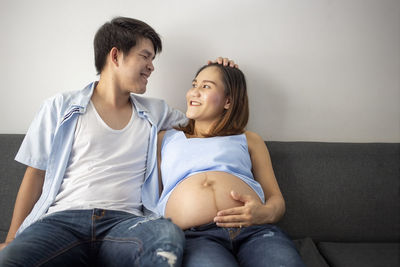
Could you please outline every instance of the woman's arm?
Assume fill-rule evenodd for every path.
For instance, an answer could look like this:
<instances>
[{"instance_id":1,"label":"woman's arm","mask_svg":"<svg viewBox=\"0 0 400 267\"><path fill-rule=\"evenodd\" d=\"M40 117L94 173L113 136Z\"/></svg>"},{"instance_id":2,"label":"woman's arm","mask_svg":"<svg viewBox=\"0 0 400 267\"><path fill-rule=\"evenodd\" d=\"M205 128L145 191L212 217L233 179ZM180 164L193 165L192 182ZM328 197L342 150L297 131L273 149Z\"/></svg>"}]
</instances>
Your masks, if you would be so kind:
<instances>
[{"instance_id":1,"label":"woman's arm","mask_svg":"<svg viewBox=\"0 0 400 267\"><path fill-rule=\"evenodd\" d=\"M265 223L276 223L281 219L285 212L285 202L281 192L274 173L270 156L269 152L265 144L263 139L257 134L252 132L247 131L246 136L248 141L249 151L251 157L252 165L252 171L255 178L260 184L264 192L265 196Z\"/></svg>"},{"instance_id":2,"label":"woman's arm","mask_svg":"<svg viewBox=\"0 0 400 267\"><path fill-rule=\"evenodd\" d=\"M270 223L275 223L279 221L285 212L285 203L274 174L270 157L268 150L263 140L258 134L246 131L246 134L250 156L252 163L252 171L255 178L260 184L265 194L265 204L263 204L257 199L249 195L241 195L236 192L230 192L233 199L243 202L243 206L220 211L218 213L214 220L218 226L225 227L237 227L255 225Z\"/></svg>"},{"instance_id":3,"label":"woman's arm","mask_svg":"<svg viewBox=\"0 0 400 267\"><path fill-rule=\"evenodd\" d=\"M34 168L28 166L26 170L25 174L18 192L14 208L11 224L5 242L0 244L0 250L2 249L14 239L17 231L20 226L25 219L31 211L33 207L39 198L41 194L45 175L45 171Z\"/></svg>"}]
</instances>

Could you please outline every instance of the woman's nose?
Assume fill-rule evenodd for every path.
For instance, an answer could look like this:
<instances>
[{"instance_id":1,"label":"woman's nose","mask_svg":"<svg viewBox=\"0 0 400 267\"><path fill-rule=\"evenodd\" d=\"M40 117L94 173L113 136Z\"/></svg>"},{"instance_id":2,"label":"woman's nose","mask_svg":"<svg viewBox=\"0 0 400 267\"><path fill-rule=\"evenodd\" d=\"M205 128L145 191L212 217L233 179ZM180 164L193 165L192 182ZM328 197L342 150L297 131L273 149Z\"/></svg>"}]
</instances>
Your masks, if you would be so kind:
<instances>
[{"instance_id":1,"label":"woman's nose","mask_svg":"<svg viewBox=\"0 0 400 267\"><path fill-rule=\"evenodd\" d=\"M192 96L199 96L200 94L200 93L197 87L193 87L192 89L191 87L190 94Z\"/></svg>"}]
</instances>

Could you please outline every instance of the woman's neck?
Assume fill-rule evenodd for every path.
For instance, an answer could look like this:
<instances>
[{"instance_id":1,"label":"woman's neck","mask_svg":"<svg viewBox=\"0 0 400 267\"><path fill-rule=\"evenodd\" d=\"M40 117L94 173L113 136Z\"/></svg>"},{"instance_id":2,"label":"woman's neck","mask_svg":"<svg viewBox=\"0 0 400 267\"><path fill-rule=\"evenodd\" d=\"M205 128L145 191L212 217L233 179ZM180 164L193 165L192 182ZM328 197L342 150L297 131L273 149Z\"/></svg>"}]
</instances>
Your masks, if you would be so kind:
<instances>
[{"instance_id":1,"label":"woman's neck","mask_svg":"<svg viewBox=\"0 0 400 267\"><path fill-rule=\"evenodd\" d=\"M196 121L194 125L193 136L191 137L197 137L201 138L204 137L208 137L211 131L211 129L213 125L212 123L204 123L198 122Z\"/></svg>"}]
</instances>

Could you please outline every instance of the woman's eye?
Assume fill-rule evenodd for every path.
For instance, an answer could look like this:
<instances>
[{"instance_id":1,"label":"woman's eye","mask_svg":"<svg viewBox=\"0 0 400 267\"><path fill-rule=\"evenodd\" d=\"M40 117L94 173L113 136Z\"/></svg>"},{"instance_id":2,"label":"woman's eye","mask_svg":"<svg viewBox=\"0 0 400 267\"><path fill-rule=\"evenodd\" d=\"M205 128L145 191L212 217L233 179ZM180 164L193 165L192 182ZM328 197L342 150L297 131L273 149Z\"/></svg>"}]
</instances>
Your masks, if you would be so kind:
<instances>
[{"instance_id":1,"label":"woman's eye","mask_svg":"<svg viewBox=\"0 0 400 267\"><path fill-rule=\"evenodd\" d=\"M192 86L192 88L196 88L197 86L197 85L193 83Z\"/></svg>"},{"instance_id":2,"label":"woman's eye","mask_svg":"<svg viewBox=\"0 0 400 267\"><path fill-rule=\"evenodd\" d=\"M209 89L212 88L208 85L204 85L203 88Z\"/></svg>"}]
</instances>

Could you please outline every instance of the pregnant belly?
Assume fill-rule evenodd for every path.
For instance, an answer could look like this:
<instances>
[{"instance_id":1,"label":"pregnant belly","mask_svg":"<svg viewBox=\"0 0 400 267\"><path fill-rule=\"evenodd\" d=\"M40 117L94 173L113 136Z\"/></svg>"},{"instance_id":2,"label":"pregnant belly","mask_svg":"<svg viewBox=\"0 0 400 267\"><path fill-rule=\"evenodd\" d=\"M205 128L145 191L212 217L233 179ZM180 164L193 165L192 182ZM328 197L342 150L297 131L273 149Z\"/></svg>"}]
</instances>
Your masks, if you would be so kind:
<instances>
[{"instance_id":1,"label":"pregnant belly","mask_svg":"<svg viewBox=\"0 0 400 267\"><path fill-rule=\"evenodd\" d=\"M172 192L166 206L165 213L165 217L169 218L182 229L186 229L192 227L212 222L218 211L243 205L243 203L232 199L230 192L233 190L241 194L247 194L251 195L257 199L259 199L258 195L245 182L233 175L228 173L214 171L195 174L187 178L177 185L177 186Z\"/></svg>"}]
</instances>

